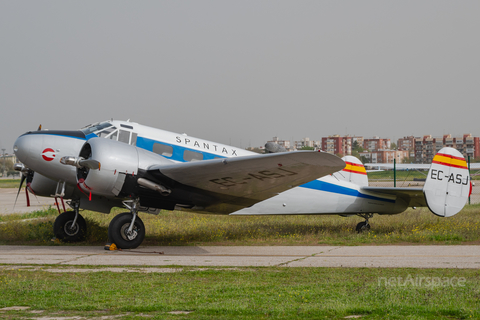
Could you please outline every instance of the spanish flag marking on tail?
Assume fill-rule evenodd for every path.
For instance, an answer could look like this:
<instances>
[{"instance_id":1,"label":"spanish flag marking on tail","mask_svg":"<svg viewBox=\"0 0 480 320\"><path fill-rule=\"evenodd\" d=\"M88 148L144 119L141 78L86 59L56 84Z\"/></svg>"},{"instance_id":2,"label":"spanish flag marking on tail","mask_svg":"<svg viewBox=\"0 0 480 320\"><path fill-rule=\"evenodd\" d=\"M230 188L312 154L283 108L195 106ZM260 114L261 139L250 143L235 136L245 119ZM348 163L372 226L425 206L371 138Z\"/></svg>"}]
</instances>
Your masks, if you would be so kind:
<instances>
[{"instance_id":1,"label":"spanish flag marking on tail","mask_svg":"<svg viewBox=\"0 0 480 320\"><path fill-rule=\"evenodd\" d=\"M362 164L358 164L350 162L345 162L346 164L345 168L342 170L348 172L360 174L367 175L367 173L364 166Z\"/></svg>"},{"instance_id":2,"label":"spanish flag marking on tail","mask_svg":"<svg viewBox=\"0 0 480 320\"><path fill-rule=\"evenodd\" d=\"M457 157L452 155L440 153L437 153L433 159L432 163L434 163L451 167L459 168L464 169L468 169L466 160L462 157Z\"/></svg>"}]
</instances>

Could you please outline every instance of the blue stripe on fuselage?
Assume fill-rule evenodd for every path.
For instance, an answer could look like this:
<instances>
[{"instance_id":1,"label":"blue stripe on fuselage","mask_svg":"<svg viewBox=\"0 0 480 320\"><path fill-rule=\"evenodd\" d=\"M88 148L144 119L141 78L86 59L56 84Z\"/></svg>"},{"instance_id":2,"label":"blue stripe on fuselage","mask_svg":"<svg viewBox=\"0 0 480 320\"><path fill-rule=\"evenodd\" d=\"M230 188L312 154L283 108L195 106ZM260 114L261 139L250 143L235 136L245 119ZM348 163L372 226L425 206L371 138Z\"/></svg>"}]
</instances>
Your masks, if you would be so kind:
<instances>
[{"instance_id":1,"label":"blue stripe on fuselage","mask_svg":"<svg viewBox=\"0 0 480 320\"><path fill-rule=\"evenodd\" d=\"M203 160L208 160L218 158L226 158L223 156L206 152L200 151L196 149L188 148L181 146L154 140L139 136L137 138L136 146L151 152L153 152L153 147L155 143L172 147L173 152L171 156L161 155L165 158L181 162L188 162L184 158L184 151L186 150L193 151L199 153L203 155Z\"/></svg>"},{"instance_id":2,"label":"blue stripe on fuselage","mask_svg":"<svg viewBox=\"0 0 480 320\"><path fill-rule=\"evenodd\" d=\"M395 200L393 200L372 196L360 193L358 190L353 189L337 185L323 181L317 180L312 181L300 186L301 187L316 190L339 194L356 197L367 199L387 202L391 203L395 203Z\"/></svg>"}]
</instances>

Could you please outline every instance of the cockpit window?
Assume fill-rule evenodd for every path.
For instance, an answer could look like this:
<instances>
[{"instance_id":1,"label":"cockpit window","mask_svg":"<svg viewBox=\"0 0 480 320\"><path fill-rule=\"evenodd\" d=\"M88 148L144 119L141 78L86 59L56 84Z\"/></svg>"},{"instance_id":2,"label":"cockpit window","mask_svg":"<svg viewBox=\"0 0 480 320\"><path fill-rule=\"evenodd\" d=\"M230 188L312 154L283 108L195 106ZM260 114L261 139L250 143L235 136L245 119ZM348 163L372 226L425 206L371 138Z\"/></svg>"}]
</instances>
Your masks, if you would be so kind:
<instances>
[{"instance_id":1,"label":"cockpit window","mask_svg":"<svg viewBox=\"0 0 480 320\"><path fill-rule=\"evenodd\" d=\"M97 123L89 125L81 129L81 130L85 135L89 135L89 134L98 132L106 128L112 127L111 131L110 132L115 129L116 129L111 123L107 122L103 122L101 123Z\"/></svg>"},{"instance_id":2,"label":"cockpit window","mask_svg":"<svg viewBox=\"0 0 480 320\"><path fill-rule=\"evenodd\" d=\"M123 130L125 129L119 130L109 122L104 122L100 123L96 123L85 127L80 130L87 136L92 133L96 134L99 138L105 138L130 144L135 146L137 141L137 133L129 130ZM121 128L133 129L133 126L121 124Z\"/></svg>"}]
</instances>

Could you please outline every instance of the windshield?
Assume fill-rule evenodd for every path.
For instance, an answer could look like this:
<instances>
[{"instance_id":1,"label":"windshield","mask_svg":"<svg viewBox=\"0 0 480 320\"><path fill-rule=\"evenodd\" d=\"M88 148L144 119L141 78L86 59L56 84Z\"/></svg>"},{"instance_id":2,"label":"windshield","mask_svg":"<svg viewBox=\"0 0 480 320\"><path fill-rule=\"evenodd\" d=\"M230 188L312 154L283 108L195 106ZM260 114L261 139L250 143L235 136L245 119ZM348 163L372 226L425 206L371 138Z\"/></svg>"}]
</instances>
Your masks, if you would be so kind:
<instances>
[{"instance_id":1,"label":"windshield","mask_svg":"<svg viewBox=\"0 0 480 320\"><path fill-rule=\"evenodd\" d=\"M113 127L112 130L115 129L116 129L111 123L107 122L103 122L101 123L97 123L89 125L81 129L82 132L86 135L93 133L96 133L106 128Z\"/></svg>"}]
</instances>

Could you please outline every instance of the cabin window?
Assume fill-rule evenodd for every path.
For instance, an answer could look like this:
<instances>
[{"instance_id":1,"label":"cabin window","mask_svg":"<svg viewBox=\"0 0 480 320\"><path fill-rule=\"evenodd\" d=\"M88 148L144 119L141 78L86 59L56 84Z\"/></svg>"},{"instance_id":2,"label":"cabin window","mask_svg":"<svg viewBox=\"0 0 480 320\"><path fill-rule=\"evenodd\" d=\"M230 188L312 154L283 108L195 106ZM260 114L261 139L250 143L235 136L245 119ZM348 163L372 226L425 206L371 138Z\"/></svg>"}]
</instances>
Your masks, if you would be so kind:
<instances>
[{"instance_id":1,"label":"cabin window","mask_svg":"<svg viewBox=\"0 0 480 320\"><path fill-rule=\"evenodd\" d=\"M118 141L123 142L129 144L130 140L130 132L128 131L123 130L119 130L119 134Z\"/></svg>"},{"instance_id":2,"label":"cabin window","mask_svg":"<svg viewBox=\"0 0 480 320\"><path fill-rule=\"evenodd\" d=\"M134 146L136 146L137 138L137 134L136 132L132 132L130 144Z\"/></svg>"},{"instance_id":3,"label":"cabin window","mask_svg":"<svg viewBox=\"0 0 480 320\"><path fill-rule=\"evenodd\" d=\"M152 151L157 154L167 157L171 157L173 154L173 147L171 146L158 143L154 143L153 146Z\"/></svg>"},{"instance_id":4,"label":"cabin window","mask_svg":"<svg viewBox=\"0 0 480 320\"><path fill-rule=\"evenodd\" d=\"M102 131L97 134L100 138L104 138L111 134L115 129L116 128L108 128L110 129L106 129Z\"/></svg>"},{"instance_id":5,"label":"cabin window","mask_svg":"<svg viewBox=\"0 0 480 320\"><path fill-rule=\"evenodd\" d=\"M198 152L189 150L185 150L184 153L183 157L185 161L199 161L204 159L203 154Z\"/></svg>"}]
</instances>

